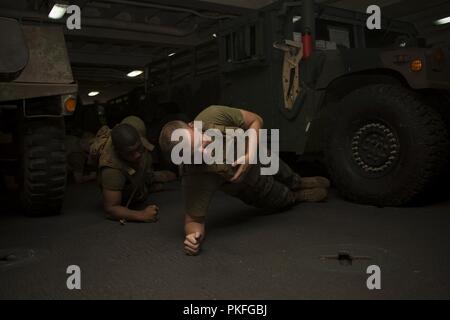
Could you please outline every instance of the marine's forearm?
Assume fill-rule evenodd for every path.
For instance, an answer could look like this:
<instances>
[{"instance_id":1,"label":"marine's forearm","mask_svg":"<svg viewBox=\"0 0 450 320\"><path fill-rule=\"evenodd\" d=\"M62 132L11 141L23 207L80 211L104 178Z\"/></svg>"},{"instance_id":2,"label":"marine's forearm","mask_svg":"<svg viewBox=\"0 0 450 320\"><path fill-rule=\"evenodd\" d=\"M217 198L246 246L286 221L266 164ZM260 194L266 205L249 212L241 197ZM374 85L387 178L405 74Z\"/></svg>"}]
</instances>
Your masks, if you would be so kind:
<instances>
[{"instance_id":1,"label":"marine's forearm","mask_svg":"<svg viewBox=\"0 0 450 320\"><path fill-rule=\"evenodd\" d=\"M187 235L192 234L198 232L202 235L202 239L204 238L205 230L205 218L203 217L193 217L187 214L185 216L185 234Z\"/></svg>"},{"instance_id":2,"label":"marine's forearm","mask_svg":"<svg viewBox=\"0 0 450 320\"><path fill-rule=\"evenodd\" d=\"M259 140L259 136L260 130L262 127L262 120L258 119L256 119L256 120L252 122L248 129L249 130L253 130L255 134L254 139L255 137L255 141L249 141L247 145L248 146L247 151L247 155L250 162L252 163L252 159L256 160L257 153Z\"/></svg>"},{"instance_id":3,"label":"marine's forearm","mask_svg":"<svg viewBox=\"0 0 450 320\"><path fill-rule=\"evenodd\" d=\"M138 211L129 209L123 206L122 206L116 205L118 206L113 206L106 208L105 209L105 213L107 217L108 218L112 220L122 220L139 222L141 221L142 211Z\"/></svg>"}]
</instances>

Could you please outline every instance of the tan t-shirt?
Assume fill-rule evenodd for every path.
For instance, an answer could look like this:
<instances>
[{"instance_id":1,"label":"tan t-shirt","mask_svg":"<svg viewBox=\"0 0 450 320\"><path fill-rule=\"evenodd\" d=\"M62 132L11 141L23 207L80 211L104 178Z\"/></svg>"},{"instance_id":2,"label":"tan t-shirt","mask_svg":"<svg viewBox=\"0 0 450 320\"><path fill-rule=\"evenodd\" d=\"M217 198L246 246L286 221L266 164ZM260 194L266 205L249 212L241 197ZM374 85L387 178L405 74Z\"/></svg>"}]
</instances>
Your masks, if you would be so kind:
<instances>
[{"instance_id":1,"label":"tan t-shirt","mask_svg":"<svg viewBox=\"0 0 450 320\"><path fill-rule=\"evenodd\" d=\"M185 165L182 181L182 185L185 211L189 215L198 217L205 216L207 212L214 193L228 183L221 175L209 172L204 172L207 170L202 170L202 167L207 165ZM239 127L244 129L245 124L244 119L240 109L233 108L225 106L221 106L213 105L202 111L195 119L195 121L202 121L205 123L228 127Z\"/></svg>"}]
</instances>

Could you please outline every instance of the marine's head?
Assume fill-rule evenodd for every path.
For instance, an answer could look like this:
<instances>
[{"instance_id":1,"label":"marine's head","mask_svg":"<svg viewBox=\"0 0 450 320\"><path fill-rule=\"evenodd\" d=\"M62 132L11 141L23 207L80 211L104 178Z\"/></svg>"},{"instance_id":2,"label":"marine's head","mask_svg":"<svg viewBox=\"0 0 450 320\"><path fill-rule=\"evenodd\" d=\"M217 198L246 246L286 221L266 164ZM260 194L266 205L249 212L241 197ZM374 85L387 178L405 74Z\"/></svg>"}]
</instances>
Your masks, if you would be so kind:
<instances>
[{"instance_id":1,"label":"marine's head","mask_svg":"<svg viewBox=\"0 0 450 320\"><path fill-rule=\"evenodd\" d=\"M192 147L194 143L194 131L192 127L188 124L182 121L177 120L173 121L167 123L162 129L160 134L159 141L160 147L163 153L169 158L172 150L180 141L172 141L173 133L177 130L182 133L182 138L179 139L187 139L184 141L190 141Z\"/></svg>"},{"instance_id":2,"label":"marine's head","mask_svg":"<svg viewBox=\"0 0 450 320\"><path fill-rule=\"evenodd\" d=\"M136 129L141 136L142 137L146 137L146 128L145 124L143 120L136 116L128 116L121 121L121 124L126 124L130 125Z\"/></svg>"},{"instance_id":3,"label":"marine's head","mask_svg":"<svg viewBox=\"0 0 450 320\"><path fill-rule=\"evenodd\" d=\"M143 155L145 150L144 146L142 142L141 136L136 128L129 124L125 123L121 123L112 129L111 134L112 143L119 157L128 162L135 163L139 162Z\"/></svg>"}]
</instances>

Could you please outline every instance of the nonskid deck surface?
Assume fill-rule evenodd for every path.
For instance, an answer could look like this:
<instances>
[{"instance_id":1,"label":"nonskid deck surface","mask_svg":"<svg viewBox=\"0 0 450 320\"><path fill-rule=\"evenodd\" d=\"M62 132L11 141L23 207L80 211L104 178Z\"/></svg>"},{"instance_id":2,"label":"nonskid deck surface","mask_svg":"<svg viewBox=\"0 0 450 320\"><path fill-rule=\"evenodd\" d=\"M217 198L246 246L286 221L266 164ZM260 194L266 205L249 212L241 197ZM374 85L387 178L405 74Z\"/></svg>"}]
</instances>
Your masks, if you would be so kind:
<instances>
[{"instance_id":1,"label":"nonskid deck surface","mask_svg":"<svg viewBox=\"0 0 450 320\"><path fill-rule=\"evenodd\" d=\"M207 237L202 254L197 257L188 257L182 253L183 231L183 209L179 183L168 184L167 191L153 195L154 202L160 207L160 221L155 224L116 223L105 219L102 215L99 190L95 183L81 186L71 185L67 192L62 216L35 219L27 218L8 209L0 209L0 298L51 298L76 299L80 298L157 299L334 299L361 298L365 299L430 298L450 298L450 200L420 208L379 208L354 204L344 201L332 191L329 202L318 204L303 204L279 214L270 214L249 207L223 194L216 195L207 218ZM366 272L369 265L379 265L381 272L381 290L368 290L366 283L369 276ZM78 265L81 270L81 290L68 290L66 283L69 276L66 272L69 265ZM10 254L14 254L15 262L8 262Z\"/></svg>"}]
</instances>

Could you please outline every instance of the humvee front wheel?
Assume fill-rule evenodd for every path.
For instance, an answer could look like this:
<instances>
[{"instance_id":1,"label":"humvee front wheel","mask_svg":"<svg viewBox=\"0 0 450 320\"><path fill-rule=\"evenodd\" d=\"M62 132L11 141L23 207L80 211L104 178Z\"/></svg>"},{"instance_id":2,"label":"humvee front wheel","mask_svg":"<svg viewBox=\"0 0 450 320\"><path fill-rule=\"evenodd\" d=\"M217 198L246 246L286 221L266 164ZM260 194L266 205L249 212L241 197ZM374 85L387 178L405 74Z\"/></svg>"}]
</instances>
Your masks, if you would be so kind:
<instances>
[{"instance_id":1,"label":"humvee front wheel","mask_svg":"<svg viewBox=\"0 0 450 320\"><path fill-rule=\"evenodd\" d=\"M23 177L22 204L26 214L30 216L35 216L54 215L59 214L62 206L66 182L66 172L65 149L64 143L65 131L64 123L62 119L32 119L25 122L25 130L22 143L23 153Z\"/></svg>"},{"instance_id":2,"label":"humvee front wheel","mask_svg":"<svg viewBox=\"0 0 450 320\"><path fill-rule=\"evenodd\" d=\"M444 123L433 108L423 103L413 92L401 87L389 85L372 85L356 90L344 98L334 113L325 149L326 161L333 181L343 196L356 202L381 206L395 206L408 204L417 200L432 184L443 168L448 151L448 138Z\"/></svg>"}]
</instances>

